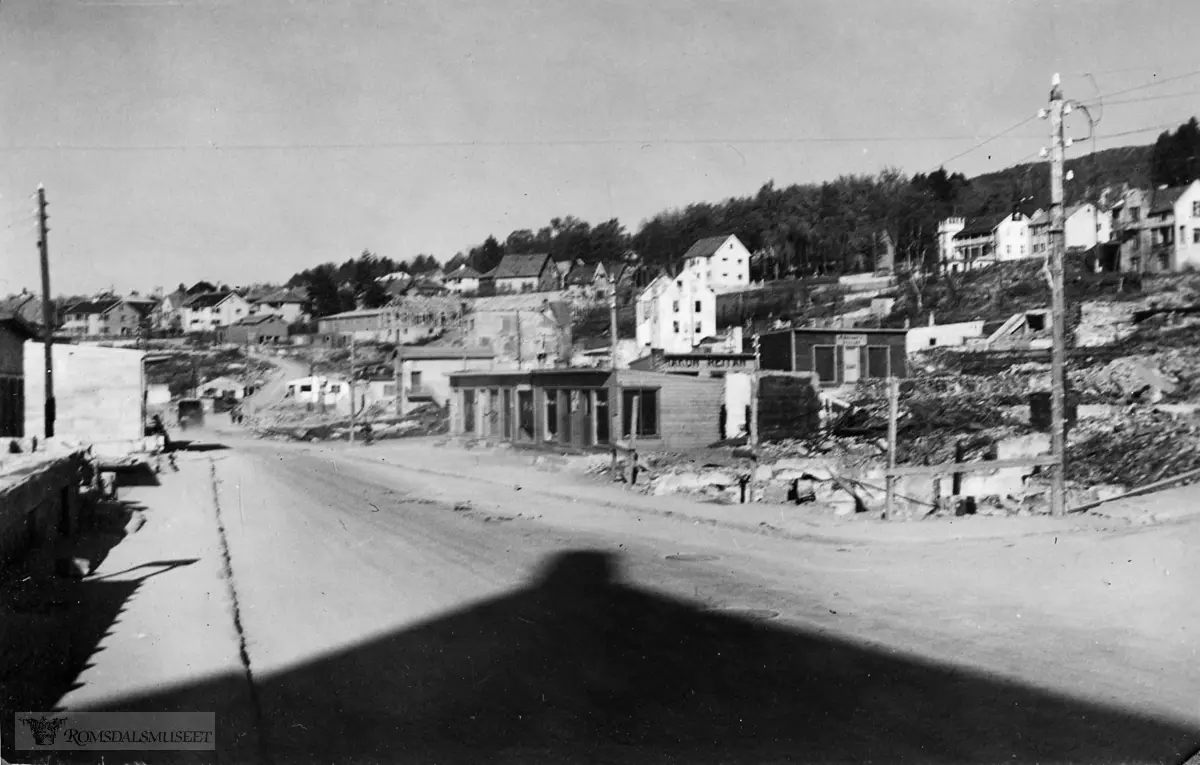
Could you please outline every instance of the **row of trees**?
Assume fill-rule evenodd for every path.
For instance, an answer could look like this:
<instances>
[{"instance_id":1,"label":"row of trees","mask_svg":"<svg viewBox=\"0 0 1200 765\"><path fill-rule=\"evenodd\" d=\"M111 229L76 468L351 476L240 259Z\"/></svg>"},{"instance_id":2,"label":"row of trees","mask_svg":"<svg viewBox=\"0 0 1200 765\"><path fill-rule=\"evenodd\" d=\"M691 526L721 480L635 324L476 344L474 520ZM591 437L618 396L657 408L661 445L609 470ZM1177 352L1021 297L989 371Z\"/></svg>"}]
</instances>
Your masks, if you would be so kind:
<instances>
[{"instance_id":1,"label":"row of trees","mask_svg":"<svg viewBox=\"0 0 1200 765\"><path fill-rule=\"evenodd\" d=\"M385 305L389 299L386 283L380 279L403 271L416 278L442 267L434 256L421 254L409 261L398 261L364 250L358 258L348 260L340 265L330 262L296 273L287 283L288 288L302 286L307 289L312 312L318 317L355 309L360 300L367 309Z\"/></svg>"}]
</instances>

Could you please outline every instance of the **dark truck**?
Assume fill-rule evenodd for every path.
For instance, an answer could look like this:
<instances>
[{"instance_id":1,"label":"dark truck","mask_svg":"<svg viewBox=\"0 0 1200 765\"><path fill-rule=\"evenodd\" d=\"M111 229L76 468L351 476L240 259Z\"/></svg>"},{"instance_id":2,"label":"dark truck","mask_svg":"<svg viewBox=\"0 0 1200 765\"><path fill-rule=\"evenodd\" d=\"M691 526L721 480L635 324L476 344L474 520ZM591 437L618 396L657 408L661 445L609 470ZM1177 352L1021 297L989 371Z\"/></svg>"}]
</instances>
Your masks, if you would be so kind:
<instances>
[{"instance_id":1,"label":"dark truck","mask_svg":"<svg viewBox=\"0 0 1200 765\"><path fill-rule=\"evenodd\" d=\"M205 418L203 403L200 399L184 399L179 401L178 408L178 414L179 426L183 430L194 427L199 428L204 426Z\"/></svg>"}]
</instances>

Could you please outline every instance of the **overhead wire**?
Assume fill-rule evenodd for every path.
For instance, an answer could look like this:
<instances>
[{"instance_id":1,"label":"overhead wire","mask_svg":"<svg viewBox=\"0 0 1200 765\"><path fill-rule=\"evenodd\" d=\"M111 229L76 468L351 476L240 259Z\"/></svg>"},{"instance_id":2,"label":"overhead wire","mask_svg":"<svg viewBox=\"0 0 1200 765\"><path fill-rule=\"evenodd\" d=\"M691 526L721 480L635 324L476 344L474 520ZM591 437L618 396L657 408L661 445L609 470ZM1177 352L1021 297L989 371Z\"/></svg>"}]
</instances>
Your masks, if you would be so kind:
<instances>
[{"instance_id":1,"label":"overhead wire","mask_svg":"<svg viewBox=\"0 0 1200 765\"><path fill-rule=\"evenodd\" d=\"M1116 91L1106 95L1109 97L1135 92L1151 88L1156 87L1190 77L1200 75L1200 68L1193 71L1177 75L1153 82Z\"/></svg>"},{"instance_id":2,"label":"overhead wire","mask_svg":"<svg viewBox=\"0 0 1200 765\"><path fill-rule=\"evenodd\" d=\"M976 144L970 148L934 165L930 171L936 170L951 162L975 151L1027 124L1037 118L1035 114L1028 117L1004 130Z\"/></svg>"}]
</instances>

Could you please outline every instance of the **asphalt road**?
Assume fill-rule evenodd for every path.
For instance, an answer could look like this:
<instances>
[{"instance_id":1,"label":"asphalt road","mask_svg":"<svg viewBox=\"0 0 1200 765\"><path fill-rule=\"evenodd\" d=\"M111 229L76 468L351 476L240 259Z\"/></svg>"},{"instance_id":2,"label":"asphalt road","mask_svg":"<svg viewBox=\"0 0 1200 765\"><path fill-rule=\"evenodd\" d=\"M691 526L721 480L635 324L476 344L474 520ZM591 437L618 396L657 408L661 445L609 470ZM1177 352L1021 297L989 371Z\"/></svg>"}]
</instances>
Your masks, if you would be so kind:
<instances>
[{"instance_id":1,"label":"asphalt road","mask_svg":"<svg viewBox=\"0 0 1200 765\"><path fill-rule=\"evenodd\" d=\"M1066 569L1037 562L1054 548L993 545L1009 558L984 560L978 551L856 550L709 529L593 508L581 497L576 521L548 520L556 500L413 472L373 452L225 438L232 449L209 452L257 709L255 750L230 759L272 762L663 762L696 763L853 762L1177 762L1197 743L1194 656L1168 617L1122 615L1037 585L1039 573ZM175 689L129 702L144 708L172 708L197 689ZM1004 566L1013 566L1010 597L1001 597L995 579ZM1078 550L1068 565L1090 565Z\"/></svg>"}]
</instances>

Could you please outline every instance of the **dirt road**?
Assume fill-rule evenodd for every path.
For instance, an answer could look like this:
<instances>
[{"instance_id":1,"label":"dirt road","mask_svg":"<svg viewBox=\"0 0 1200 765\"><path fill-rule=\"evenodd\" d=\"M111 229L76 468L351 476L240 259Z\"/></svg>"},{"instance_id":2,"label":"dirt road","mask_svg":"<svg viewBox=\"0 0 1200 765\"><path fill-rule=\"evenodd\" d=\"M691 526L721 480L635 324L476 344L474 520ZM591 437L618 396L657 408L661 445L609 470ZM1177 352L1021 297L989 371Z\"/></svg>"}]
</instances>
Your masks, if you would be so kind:
<instances>
[{"instance_id":1,"label":"dirt road","mask_svg":"<svg viewBox=\"0 0 1200 765\"><path fill-rule=\"evenodd\" d=\"M253 682L262 760L279 763L340 762L1174 762L1200 740L1194 636L1199 625L1189 603L1197 569L1186 557L1200 536L1195 524L1128 534L938 547L843 548L690 525L574 502L424 474L387 460L387 451L227 440L233 448L208 453L232 568L237 617ZM122 700L126 708L175 708L245 679L231 676Z\"/></svg>"}]
</instances>

